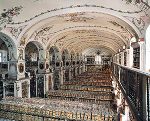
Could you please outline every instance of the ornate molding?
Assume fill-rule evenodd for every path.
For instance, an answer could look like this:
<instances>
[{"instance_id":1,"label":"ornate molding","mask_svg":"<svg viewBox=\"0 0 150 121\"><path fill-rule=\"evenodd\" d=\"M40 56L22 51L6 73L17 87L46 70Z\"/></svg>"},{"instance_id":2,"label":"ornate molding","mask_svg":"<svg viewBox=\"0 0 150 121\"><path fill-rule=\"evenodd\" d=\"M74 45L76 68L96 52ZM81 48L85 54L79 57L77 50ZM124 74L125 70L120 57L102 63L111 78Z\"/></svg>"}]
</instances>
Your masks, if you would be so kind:
<instances>
[{"instance_id":1,"label":"ornate molding","mask_svg":"<svg viewBox=\"0 0 150 121\"><path fill-rule=\"evenodd\" d=\"M13 27L7 27L6 29L11 33L14 38L15 36L15 39L17 39L19 35L22 31L27 25L23 25L25 26Z\"/></svg>"},{"instance_id":2,"label":"ornate molding","mask_svg":"<svg viewBox=\"0 0 150 121\"><path fill-rule=\"evenodd\" d=\"M105 7L106 6L95 5L91 5L86 4L82 5L72 5L67 7L57 8L50 10L44 11L46 12L41 12L40 14L36 15L33 17L21 22L16 23L11 21L7 23L10 24L20 24L28 22L34 19L35 18L39 17L41 15L49 13L56 11L63 10L71 8L75 8L86 7L92 7L104 9L109 10L116 12L123 13L133 14L142 12L142 10L136 11L124 11L111 8Z\"/></svg>"},{"instance_id":3,"label":"ornate molding","mask_svg":"<svg viewBox=\"0 0 150 121\"><path fill-rule=\"evenodd\" d=\"M0 19L0 30L1 30L6 27L6 24L13 22L13 20L14 16L15 16L19 15L21 10L23 7L21 6L16 6L18 7L14 7L12 8L7 10L5 9L4 9L2 14L1 12Z\"/></svg>"},{"instance_id":4,"label":"ornate molding","mask_svg":"<svg viewBox=\"0 0 150 121\"><path fill-rule=\"evenodd\" d=\"M73 26L73 27L66 27L66 28L57 31L54 31L54 32L49 32L48 34L45 34L43 33L41 37L38 35L38 36L36 36L36 37L38 37L38 40L40 40L41 39L43 41L45 40L46 43L46 45L48 41L45 40L45 39L43 39L45 35L45 37L47 38L46 36L49 36L49 37L55 34L69 29L75 29L75 28L86 28L89 27L89 28L103 28L103 29L107 29L113 31L113 32L122 33L123 34L122 31L116 30L108 27L104 27L104 26L97 26L97 25L95 25L93 26L93 25L89 25L89 26ZM36 34L34 34L30 37L30 40L32 37L35 37ZM123 36L123 38L126 38L124 37L125 35ZM35 39L36 40L37 38ZM36 33L37 33L37 32ZM43 40L42 39L43 39Z\"/></svg>"},{"instance_id":5,"label":"ornate molding","mask_svg":"<svg viewBox=\"0 0 150 121\"><path fill-rule=\"evenodd\" d=\"M34 38L34 40L38 40L36 41L41 40L44 45L46 45L50 37L49 38L49 34L52 28L53 28L53 24L52 26L44 27L43 28L39 30L34 32L30 38Z\"/></svg>"},{"instance_id":6,"label":"ornate molding","mask_svg":"<svg viewBox=\"0 0 150 121\"><path fill-rule=\"evenodd\" d=\"M148 2L143 2L143 0L123 0L126 1L126 4L131 4L135 5L141 9L142 11L147 12L150 8L150 4L149 6Z\"/></svg>"},{"instance_id":7,"label":"ornate molding","mask_svg":"<svg viewBox=\"0 0 150 121\"><path fill-rule=\"evenodd\" d=\"M93 20L95 18L91 17L87 17L83 16L85 15L85 12L82 12L78 13L70 13L62 15L60 15L58 16L64 18L66 22L86 22L90 20Z\"/></svg>"},{"instance_id":8,"label":"ornate molding","mask_svg":"<svg viewBox=\"0 0 150 121\"><path fill-rule=\"evenodd\" d=\"M137 27L141 34L144 32L145 24L146 26L145 22L142 17L139 18L127 16L123 16L130 21Z\"/></svg>"}]
</instances>

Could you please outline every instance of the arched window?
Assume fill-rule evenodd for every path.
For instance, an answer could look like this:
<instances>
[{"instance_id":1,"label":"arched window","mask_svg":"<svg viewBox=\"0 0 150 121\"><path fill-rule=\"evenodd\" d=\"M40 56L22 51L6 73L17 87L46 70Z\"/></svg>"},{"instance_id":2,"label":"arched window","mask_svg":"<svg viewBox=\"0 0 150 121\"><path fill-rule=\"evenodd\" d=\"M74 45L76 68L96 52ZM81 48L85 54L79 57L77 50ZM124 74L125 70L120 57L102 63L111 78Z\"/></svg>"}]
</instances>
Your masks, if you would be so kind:
<instances>
[{"instance_id":1,"label":"arched window","mask_svg":"<svg viewBox=\"0 0 150 121\"><path fill-rule=\"evenodd\" d=\"M100 56L101 52L99 49L96 53L95 60L96 64L102 64L102 57L101 54Z\"/></svg>"},{"instance_id":2,"label":"arched window","mask_svg":"<svg viewBox=\"0 0 150 121\"><path fill-rule=\"evenodd\" d=\"M96 54L95 59L96 64L101 64L102 60L102 59L101 55L97 55Z\"/></svg>"}]
</instances>

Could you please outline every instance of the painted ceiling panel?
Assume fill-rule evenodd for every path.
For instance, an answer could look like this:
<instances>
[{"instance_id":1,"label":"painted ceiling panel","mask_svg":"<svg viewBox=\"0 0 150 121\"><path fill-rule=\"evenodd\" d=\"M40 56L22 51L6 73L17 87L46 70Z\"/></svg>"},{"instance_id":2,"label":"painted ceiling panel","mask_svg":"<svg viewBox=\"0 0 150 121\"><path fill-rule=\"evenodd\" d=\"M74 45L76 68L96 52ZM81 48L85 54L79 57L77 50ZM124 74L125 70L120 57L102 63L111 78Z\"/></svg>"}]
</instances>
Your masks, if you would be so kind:
<instances>
[{"instance_id":1,"label":"painted ceiling panel","mask_svg":"<svg viewBox=\"0 0 150 121\"><path fill-rule=\"evenodd\" d=\"M126 4L126 2L121 0L113 0L113 4L110 4L110 0L92 0L59 0L55 1L49 0L1 0L0 3L0 12L3 12L3 9L9 9L15 6L22 6L23 8L20 15L15 18L14 21L17 22L24 22L25 20L29 20L35 16L40 14L45 13L49 11L56 11L64 9L71 7L77 8L78 5L96 5L103 6L109 9L110 8L120 11L119 10L125 11L130 10L130 12L139 11L141 10L134 5L132 4ZM118 3L119 1L120 5L118 5Z\"/></svg>"},{"instance_id":2,"label":"painted ceiling panel","mask_svg":"<svg viewBox=\"0 0 150 121\"><path fill-rule=\"evenodd\" d=\"M144 37L145 30L150 23L150 8L147 3L144 3L140 1L130 0L132 1L124 0L113 0L113 4L110 4L110 0L91 0L57 0L55 1L49 0L0 0L0 31L5 32L11 35L18 44L17 46L24 47L31 41L39 42L45 49L55 45L61 50L67 48L71 51L71 50L82 51L88 48L106 48L102 50L112 51L112 53L116 52L124 46L128 46L132 37L136 37L137 42L139 38Z\"/></svg>"}]
</instances>

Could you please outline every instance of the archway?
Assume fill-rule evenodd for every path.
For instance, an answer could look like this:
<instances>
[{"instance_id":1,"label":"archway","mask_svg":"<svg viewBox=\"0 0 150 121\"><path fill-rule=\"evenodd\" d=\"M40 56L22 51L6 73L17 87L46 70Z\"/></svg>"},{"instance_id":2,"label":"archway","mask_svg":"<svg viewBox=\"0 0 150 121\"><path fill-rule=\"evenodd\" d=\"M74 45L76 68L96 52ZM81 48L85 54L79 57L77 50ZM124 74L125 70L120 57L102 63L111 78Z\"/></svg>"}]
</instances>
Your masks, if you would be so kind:
<instances>
[{"instance_id":1,"label":"archway","mask_svg":"<svg viewBox=\"0 0 150 121\"><path fill-rule=\"evenodd\" d=\"M41 77L39 77L37 76L38 72L38 64L39 66L38 62L39 64L38 60L39 62L40 51L43 50L42 45L41 47L40 43L33 41L31 42L30 42L26 45L25 50L25 65L26 69L25 69L27 73L30 73L30 97L36 97L36 96L40 97L44 97L44 82L43 78L44 80L43 76Z\"/></svg>"},{"instance_id":2,"label":"archway","mask_svg":"<svg viewBox=\"0 0 150 121\"><path fill-rule=\"evenodd\" d=\"M63 81L69 81L69 53L67 49L65 49L64 51L63 49L62 56L62 61L64 69L63 76L64 74L63 78Z\"/></svg>"},{"instance_id":3,"label":"archway","mask_svg":"<svg viewBox=\"0 0 150 121\"><path fill-rule=\"evenodd\" d=\"M75 67L74 69L75 63L75 52L73 51L71 51L70 55L70 59L71 63L70 61L71 65L71 78L74 78L75 76Z\"/></svg>"},{"instance_id":4,"label":"archway","mask_svg":"<svg viewBox=\"0 0 150 121\"><path fill-rule=\"evenodd\" d=\"M54 90L58 90L60 86L60 77L61 79L60 74L61 60L60 52L59 51L57 47L54 46L50 48L49 51L50 57L49 55L50 59L50 64L53 74L53 88Z\"/></svg>"},{"instance_id":5,"label":"archway","mask_svg":"<svg viewBox=\"0 0 150 121\"><path fill-rule=\"evenodd\" d=\"M16 46L13 40L5 34L0 32L0 78L7 80L10 80L8 81L2 82L1 80L0 85L0 99L4 96L14 96L14 81L11 81L11 79L16 79L17 77L17 63L16 65L17 57L17 51ZM3 90L4 92L5 95L3 95ZM5 85L4 87L2 86Z\"/></svg>"},{"instance_id":6,"label":"archway","mask_svg":"<svg viewBox=\"0 0 150 121\"><path fill-rule=\"evenodd\" d=\"M65 49L64 51L63 49L62 55L62 59L63 65L64 67L68 65L66 62L68 61L69 57L69 53L67 49Z\"/></svg>"}]
</instances>

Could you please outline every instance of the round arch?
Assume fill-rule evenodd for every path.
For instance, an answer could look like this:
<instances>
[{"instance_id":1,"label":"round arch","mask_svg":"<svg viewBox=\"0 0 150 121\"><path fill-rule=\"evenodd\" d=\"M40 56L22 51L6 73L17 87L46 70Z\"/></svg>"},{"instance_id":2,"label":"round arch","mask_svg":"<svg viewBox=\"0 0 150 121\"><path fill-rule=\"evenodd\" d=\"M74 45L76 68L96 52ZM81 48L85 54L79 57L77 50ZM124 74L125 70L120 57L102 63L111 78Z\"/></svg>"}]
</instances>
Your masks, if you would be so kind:
<instances>
[{"instance_id":1,"label":"round arch","mask_svg":"<svg viewBox=\"0 0 150 121\"><path fill-rule=\"evenodd\" d=\"M13 39L11 38L7 35L1 32L0 33L0 41L3 41L6 45L8 49L9 53L9 61L16 61L18 59L17 56L17 47Z\"/></svg>"},{"instance_id":2,"label":"round arch","mask_svg":"<svg viewBox=\"0 0 150 121\"><path fill-rule=\"evenodd\" d=\"M134 29L140 39L141 35L142 36L140 32L136 26L128 19L126 18L122 15L116 12L112 12L111 10L104 11L104 8L97 8L96 6L88 7L87 7L85 12L85 9L83 9L85 6L82 7L81 5L80 7L76 9L72 8L61 9L60 11L56 11L52 12L53 14L46 13L34 18L33 20L32 18L32 21L26 22L31 24L27 24L29 25L25 27L24 31L21 31L23 32L19 35L18 40L20 41L21 39L28 30L39 23L44 20L46 20L52 17L61 15L71 13L87 12L93 12L102 13L106 14L111 15L120 19L126 23L128 23L129 26ZM35 31L37 29L36 27Z\"/></svg>"}]
</instances>

